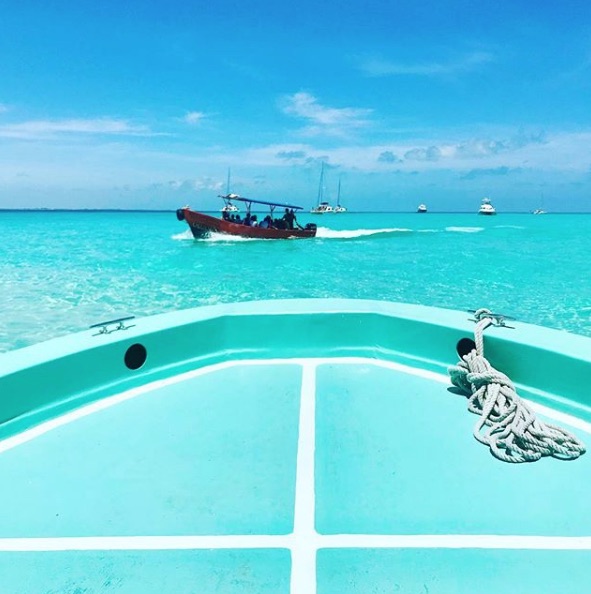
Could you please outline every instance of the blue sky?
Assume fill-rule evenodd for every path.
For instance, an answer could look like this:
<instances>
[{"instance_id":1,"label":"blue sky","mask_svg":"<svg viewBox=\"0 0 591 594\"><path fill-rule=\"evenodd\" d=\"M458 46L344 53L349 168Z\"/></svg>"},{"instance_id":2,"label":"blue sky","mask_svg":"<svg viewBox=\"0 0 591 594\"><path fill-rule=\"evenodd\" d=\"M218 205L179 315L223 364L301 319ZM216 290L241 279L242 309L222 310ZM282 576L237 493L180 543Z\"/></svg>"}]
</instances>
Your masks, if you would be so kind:
<instances>
[{"instance_id":1,"label":"blue sky","mask_svg":"<svg viewBox=\"0 0 591 594\"><path fill-rule=\"evenodd\" d=\"M365 0L298 2L218 0L214 2L57 0L7 2L0 2L0 208L42 207L89 208L175 208L187 203L204 210L218 206L217 193L225 191L227 172L231 168L231 191L255 198L287 200L309 208L316 200L321 161L327 162L326 195L334 200L339 178L342 182L342 202L353 210L413 210L423 201L433 210L476 210L482 196L490 196L499 211L528 211L543 204L550 211L591 211L591 2L585 1L446 1L434 2Z\"/></svg>"}]
</instances>

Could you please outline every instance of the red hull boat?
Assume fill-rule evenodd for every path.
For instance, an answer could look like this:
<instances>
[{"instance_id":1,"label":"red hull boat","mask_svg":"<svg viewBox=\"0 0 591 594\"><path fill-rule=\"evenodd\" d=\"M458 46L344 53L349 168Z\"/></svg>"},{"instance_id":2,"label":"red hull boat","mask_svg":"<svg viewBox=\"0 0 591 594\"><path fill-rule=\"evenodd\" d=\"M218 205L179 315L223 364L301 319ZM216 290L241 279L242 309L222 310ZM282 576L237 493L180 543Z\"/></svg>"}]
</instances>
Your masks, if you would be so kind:
<instances>
[{"instance_id":1,"label":"red hull boat","mask_svg":"<svg viewBox=\"0 0 591 594\"><path fill-rule=\"evenodd\" d=\"M300 226L292 229L285 228L254 226L230 220L226 218L219 218L192 210L188 207L184 207L176 211L178 220L185 220L195 238L203 238L208 236L212 233L219 233L250 238L270 239L310 238L316 236L317 228L315 224L308 224L304 227ZM288 209L302 209L296 206L253 200L232 195L232 199L247 203L247 217L250 217L251 203L262 204L270 206L272 216L275 207L284 207ZM229 197L221 196L227 203Z\"/></svg>"}]
</instances>

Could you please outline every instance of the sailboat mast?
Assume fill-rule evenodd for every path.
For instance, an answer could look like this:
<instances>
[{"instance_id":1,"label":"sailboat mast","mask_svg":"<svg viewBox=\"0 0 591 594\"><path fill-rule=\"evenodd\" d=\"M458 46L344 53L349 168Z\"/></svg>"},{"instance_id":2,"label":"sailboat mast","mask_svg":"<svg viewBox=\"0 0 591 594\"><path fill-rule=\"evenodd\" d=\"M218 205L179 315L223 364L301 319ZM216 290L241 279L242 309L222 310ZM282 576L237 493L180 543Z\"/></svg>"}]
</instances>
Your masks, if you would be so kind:
<instances>
[{"instance_id":1,"label":"sailboat mast","mask_svg":"<svg viewBox=\"0 0 591 594\"><path fill-rule=\"evenodd\" d=\"M324 162L322 162L321 165L321 170L319 186L318 193L318 204L319 206L323 198L324 180Z\"/></svg>"},{"instance_id":2,"label":"sailboat mast","mask_svg":"<svg viewBox=\"0 0 591 594\"><path fill-rule=\"evenodd\" d=\"M230 168L228 168L227 179L226 195L228 195L230 192L230 176L231 172Z\"/></svg>"},{"instance_id":3,"label":"sailboat mast","mask_svg":"<svg viewBox=\"0 0 591 594\"><path fill-rule=\"evenodd\" d=\"M338 185L337 198L337 207L340 207L340 201L341 183L341 178L339 177Z\"/></svg>"},{"instance_id":4,"label":"sailboat mast","mask_svg":"<svg viewBox=\"0 0 591 594\"><path fill-rule=\"evenodd\" d=\"M322 201L324 197L324 161L322 161L322 164L320 168L320 182L318 185L318 207Z\"/></svg>"}]
</instances>

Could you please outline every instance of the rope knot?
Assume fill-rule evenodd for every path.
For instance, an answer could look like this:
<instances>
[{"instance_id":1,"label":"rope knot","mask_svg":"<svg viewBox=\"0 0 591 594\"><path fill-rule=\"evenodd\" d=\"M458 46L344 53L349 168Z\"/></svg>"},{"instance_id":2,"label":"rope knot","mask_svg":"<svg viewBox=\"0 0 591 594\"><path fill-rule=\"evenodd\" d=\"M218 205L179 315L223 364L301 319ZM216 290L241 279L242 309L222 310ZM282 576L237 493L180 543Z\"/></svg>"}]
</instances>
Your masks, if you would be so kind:
<instances>
[{"instance_id":1,"label":"rope knot","mask_svg":"<svg viewBox=\"0 0 591 594\"><path fill-rule=\"evenodd\" d=\"M489 446L491 453L500 460L513 463L530 462L538 460L545 455L561 459L574 459L585 453L585 446L578 438L561 428L539 421L529 407L518 396L514 385L507 376L493 367L484 356L483 331L495 320L489 309L482 308L475 311L474 315L477 322L475 330L475 349L463 356L456 366L450 366L449 371L451 382L468 396L468 410L480 416L473 430L474 437L480 442Z\"/></svg>"}]
</instances>

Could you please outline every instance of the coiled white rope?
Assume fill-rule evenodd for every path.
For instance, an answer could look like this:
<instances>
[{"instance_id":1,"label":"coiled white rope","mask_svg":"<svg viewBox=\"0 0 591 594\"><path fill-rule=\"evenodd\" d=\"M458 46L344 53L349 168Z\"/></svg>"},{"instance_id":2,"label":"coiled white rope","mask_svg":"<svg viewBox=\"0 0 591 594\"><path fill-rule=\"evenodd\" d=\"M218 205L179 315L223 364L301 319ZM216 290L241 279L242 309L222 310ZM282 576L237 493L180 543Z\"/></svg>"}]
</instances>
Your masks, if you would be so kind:
<instances>
[{"instance_id":1,"label":"coiled white rope","mask_svg":"<svg viewBox=\"0 0 591 594\"><path fill-rule=\"evenodd\" d=\"M484 356L483 332L493 321L493 317L488 309L479 309L474 314L477 321L475 332L475 349L463 356L461 361L448 369L452 383L468 396L468 410L481 416L473 430L474 437L480 442L489 446L492 454L502 461L516 463L537 461L545 455L565 460L575 459L585 453L585 446L578 438L561 428L539 421L531 410L519 397L511 380L504 374L493 368Z\"/></svg>"}]
</instances>

